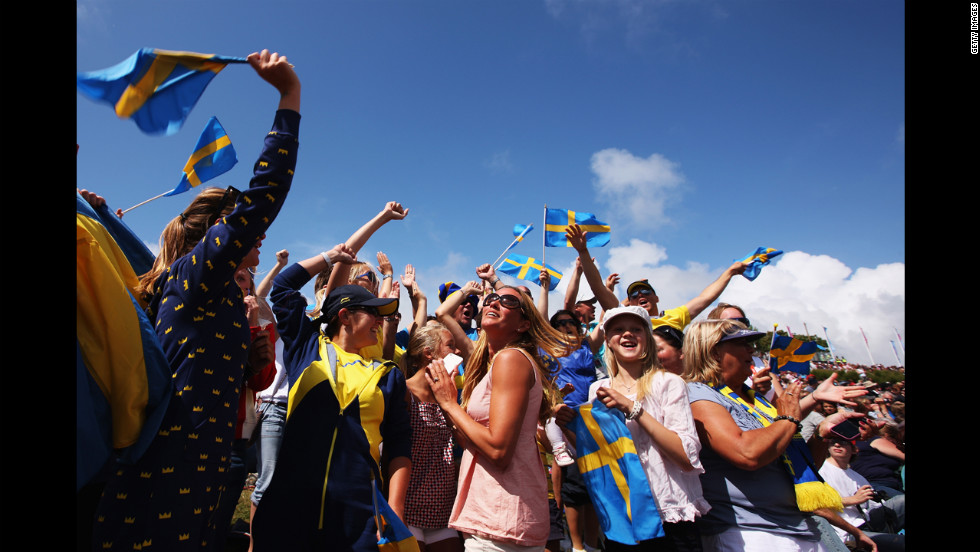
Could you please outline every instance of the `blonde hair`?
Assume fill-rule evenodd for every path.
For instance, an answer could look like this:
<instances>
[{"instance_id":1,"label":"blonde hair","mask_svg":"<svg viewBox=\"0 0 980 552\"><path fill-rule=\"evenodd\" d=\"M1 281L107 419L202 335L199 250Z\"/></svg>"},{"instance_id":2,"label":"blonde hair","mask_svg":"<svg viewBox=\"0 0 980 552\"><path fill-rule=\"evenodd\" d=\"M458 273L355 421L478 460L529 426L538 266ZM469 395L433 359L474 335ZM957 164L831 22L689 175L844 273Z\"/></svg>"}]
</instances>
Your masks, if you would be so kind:
<instances>
[{"instance_id":1,"label":"blonde hair","mask_svg":"<svg viewBox=\"0 0 980 552\"><path fill-rule=\"evenodd\" d=\"M542 399L537 418L543 423L550 417L552 408L561 402L562 398L553 380L553 375L546 371L544 367L555 365L557 358L573 352L576 339L553 328L537 309L528 294L513 286L503 286L498 291L506 288L517 291L521 304L520 309L524 317L530 324L529 329L507 344L506 348L521 348L532 358L542 384ZM486 333L482 331L466 363L461 406L465 409L473 390L486 375L493 360L490 356Z\"/></svg>"},{"instance_id":2,"label":"blonde hair","mask_svg":"<svg viewBox=\"0 0 980 552\"><path fill-rule=\"evenodd\" d=\"M184 211L168 223L161 234L159 242L160 250L150 270L141 276L135 293L148 302L154 291L155 283L173 262L190 252L205 235L208 229L221 217L231 212L236 204L232 202L224 206L218 204L223 201L227 202L226 190L215 187L207 187L201 191ZM215 216L216 209L221 209L219 216Z\"/></svg>"},{"instance_id":3,"label":"blonde hair","mask_svg":"<svg viewBox=\"0 0 980 552\"><path fill-rule=\"evenodd\" d=\"M654 373L664 369L657 355L657 345L652 332L652 327L648 322L637 316L631 315L639 320L645 326L644 339L645 343L644 354L640 359L642 363L642 374L637 380L637 400L642 400L649 390ZM605 349L604 359L610 378L614 378L618 374L619 366L611 347L607 345ZM608 332L605 337L608 341Z\"/></svg>"},{"instance_id":4,"label":"blonde hair","mask_svg":"<svg viewBox=\"0 0 980 552\"><path fill-rule=\"evenodd\" d=\"M424 356L426 347L431 351L435 351L443 342L443 332L448 330L443 324L436 322L431 322L423 326L416 329L410 338L407 350L407 371L406 376L410 377L426 364Z\"/></svg>"},{"instance_id":5,"label":"blonde hair","mask_svg":"<svg viewBox=\"0 0 980 552\"><path fill-rule=\"evenodd\" d=\"M683 348L684 352L684 371L683 378L690 382L699 382L711 385L723 384L722 369L718 361L714 358L713 353L723 337L739 329L747 329L745 325L733 319L709 319L692 323L686 331Z\"/></svg>"}]
</instances>

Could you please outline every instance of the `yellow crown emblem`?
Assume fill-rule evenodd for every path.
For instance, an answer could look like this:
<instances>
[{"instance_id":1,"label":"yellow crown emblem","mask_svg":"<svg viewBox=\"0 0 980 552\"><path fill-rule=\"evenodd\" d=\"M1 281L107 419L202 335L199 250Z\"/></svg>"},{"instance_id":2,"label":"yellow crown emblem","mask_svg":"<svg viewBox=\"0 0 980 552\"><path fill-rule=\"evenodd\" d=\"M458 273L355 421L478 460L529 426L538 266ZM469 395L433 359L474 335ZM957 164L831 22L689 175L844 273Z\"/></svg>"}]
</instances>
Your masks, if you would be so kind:
<instances>
[{"instance_id":1,"label":"yellow crown emblem","mask_svg":"<svg viewBox=\"0 0 980 552\"><path fill-rule=\"evenodd\" d=\"M166 467L162 468L162 474L173 473L174 471L174 467Z\"/></svg>"},{"instance_id":2,"label":"yellow crown emblem","mask_svg":"<svg viewBox=\"0 0 980 552\"><path fill-rule=\"evenodd\" d=\"M158 519L169 519L173 516L171 512L164 512L159 514L158 515Z\"/></svg>"},{"instance_id":3,"label":"yellow crown emblem","mask_svg":"<svg viewBox=\"0 0 980 552\"><path fill-rule=\"evenodd\" d=\"M135 517L125 517L124 519L124 523L129 524L133 524L135 521Z\"/></svg>"}]
</instances>

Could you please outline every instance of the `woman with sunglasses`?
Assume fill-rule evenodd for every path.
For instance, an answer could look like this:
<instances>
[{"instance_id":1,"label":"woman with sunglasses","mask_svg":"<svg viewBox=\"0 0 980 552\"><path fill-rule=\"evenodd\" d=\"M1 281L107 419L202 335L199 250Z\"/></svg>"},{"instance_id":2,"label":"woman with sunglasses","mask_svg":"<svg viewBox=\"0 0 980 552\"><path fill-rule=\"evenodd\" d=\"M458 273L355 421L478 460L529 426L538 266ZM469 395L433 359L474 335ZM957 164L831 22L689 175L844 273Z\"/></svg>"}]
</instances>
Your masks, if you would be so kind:
<instances>
[{"instance_id":1,"label":"woman with sunglasses","mask_svg":"<svg viewBox=\"0 0 980 552\"><path fill-rule=\"evenodd\" d=\"M141 276L137 291L172 367L174 390L157 437L136 465L114 465L97 512L93 541L99 550L133 550L151 543L157 549L186 550L212 547L216 521L213 514L222 492L240 493L240 489L226 489L219 483L228 465L238 412L241 381L249 353L250 333L242 291L232 280L238 268L258 265L259 248L266 230L278 214L289 191L297 158L301 85L286 57L266 50L250 54L247 59L257 74L280 92L278 110L247 190L204 188L185 210L168 224L161 236L161 250L150 271Z\"/></svg>"},{"instance_id":2,"label":"woman with sunglasses","mask_svg":"<svg viewBox=\"0 0 980 552\"><path fill-rule=\"evenodd\" d=\"M456 499L448 526L464 533L466 550L543 550L550 533L550 515L547 494L547 478L536 443L536 427L547 420L560 399L544 368L548 363L542 355L563 356L574 346L568 336L552 328L540 314L529 296L514 287L500 285L494 282L497 289L483 300L481 334L466 364L461 404L457 404L456 386L440 360L434 360L428 365L426 377L438 403L454 428L454 435L464 447ZM448 314L439 320L448 326L457 322Z\"/></svg>"},{"instance_id":3,"label":"woman with sunglasses","mask_svg":"<svg viewBox=\"0 0 980 552\"><path fill-rule=\"evenodd\" d=\"M699 459L700 444L691 414L685 382L678 376L663 369L658 359L649 314L641 306L623 306L606 311L602 324L606 344L605 361L611 378L600 380L591 386L589 400L599 399L606 406L623 412L653 494L666 536L633 545L627 545L607 540L606 550L701 550L701 540L694 521L709 511L710 506L702 496L699 474L704 472Z\"/></svg>"}]
</instances>

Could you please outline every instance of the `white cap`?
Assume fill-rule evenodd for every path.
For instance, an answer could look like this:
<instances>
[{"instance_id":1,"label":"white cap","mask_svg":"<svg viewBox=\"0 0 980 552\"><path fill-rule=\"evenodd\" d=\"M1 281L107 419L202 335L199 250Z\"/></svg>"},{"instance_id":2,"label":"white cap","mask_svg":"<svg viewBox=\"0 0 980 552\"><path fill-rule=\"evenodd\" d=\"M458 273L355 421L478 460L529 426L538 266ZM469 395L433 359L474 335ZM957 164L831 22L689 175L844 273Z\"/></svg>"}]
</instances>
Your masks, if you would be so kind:
<instances>
[{"instance_id":1,"label":"white cap","mask_svg":"<svg viewBox=\"0 0 980 552\"><path fill-rule=\"evenodd\" d=\"M605 333L612 319L622 315L633 315L639 317L650 326L650 317L648 313L643 307L637 306L622 306L620 307L616 307L605 312L603 316L602 328Z\"/></svg>"}]
</instances>

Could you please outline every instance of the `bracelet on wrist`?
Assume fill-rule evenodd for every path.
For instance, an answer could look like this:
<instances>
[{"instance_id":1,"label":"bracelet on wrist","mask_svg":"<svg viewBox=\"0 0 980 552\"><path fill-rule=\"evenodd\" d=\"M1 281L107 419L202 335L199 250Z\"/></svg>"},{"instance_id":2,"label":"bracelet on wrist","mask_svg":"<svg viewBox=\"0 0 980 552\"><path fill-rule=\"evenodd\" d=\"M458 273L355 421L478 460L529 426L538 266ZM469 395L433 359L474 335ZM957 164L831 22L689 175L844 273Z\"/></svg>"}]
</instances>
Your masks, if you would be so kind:
<instances>
[{"instance_id":1,"label":"bracelet on wrist","mask_svg":"<svg viewBox=\"0 0 980 552\"><path fill-rule=\"evenodd\" d=\"M324 251L320 253L323 259L324 259L327 264L327 269L330 269L332 265L333 264L328 255L328 251Z\"/></svg>"},{"instance_id":2,"label":"bracelet on wrist","mask_svg":"<svg viewBox=\"0 0 980 552\"><path fill-rule=\"evenodd\" d=\"M500 281L499 277L495 277L492 281L489 282L491 287L493 287Z\"/></svg>"},{"instance_id":3,"label":"bracelet on wrist","mask_svg":"<svg viewBox=\"0 0 980 552\"><path fill-rule=\"evenodd\" d=\"M392 275L390 274L383 274L382 279L382 280L390 278L392 278Z\"/></svg>"},{"instance_id":4,"label":"bracelet on wrist","mask_svg":"<svg viewBox=\"0 0 980 552\"><path fill-rule=\"evenodd\" d=\"M784 415L780 415L773 419L773 423L774 422L782 420L787 420L793 422L797 427L797 432L802 432L802 422L794 417Z\"/></svg>"},{"instance_id":5,"label":"bracelet on wrist","mask_svg":"<svg viewBox=\"0 0 980 552\"><path fill-rule=\"evenodd\" d=\"M626 414L626 420L633 420L637 418L643 411L642 406L638 400L634 400L632 408L630 413Z\"/></svg>"}]
</instances>

